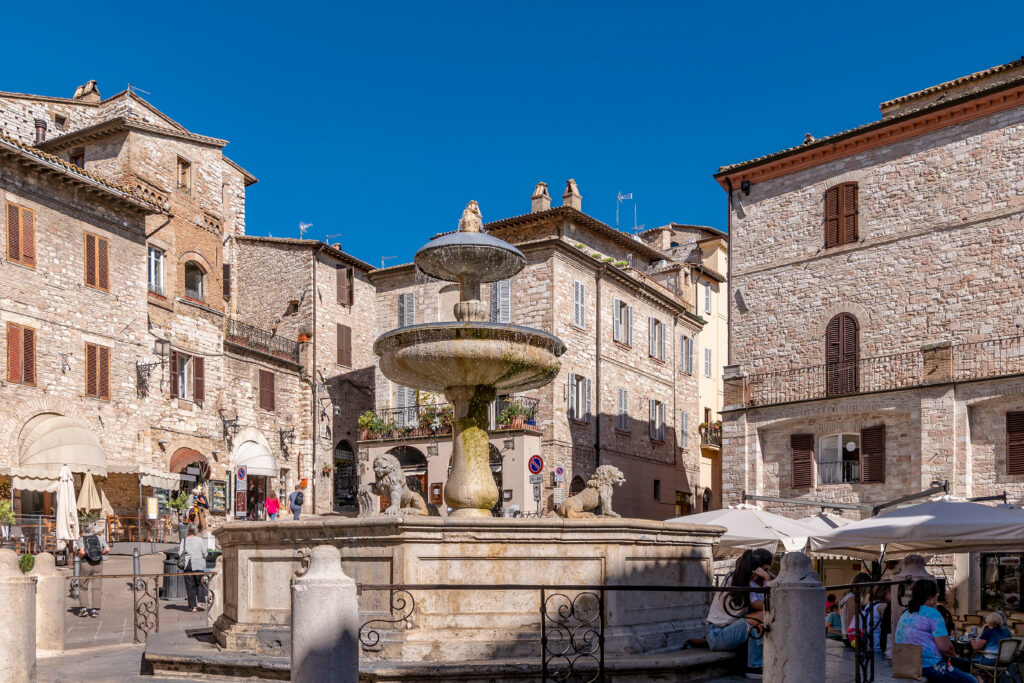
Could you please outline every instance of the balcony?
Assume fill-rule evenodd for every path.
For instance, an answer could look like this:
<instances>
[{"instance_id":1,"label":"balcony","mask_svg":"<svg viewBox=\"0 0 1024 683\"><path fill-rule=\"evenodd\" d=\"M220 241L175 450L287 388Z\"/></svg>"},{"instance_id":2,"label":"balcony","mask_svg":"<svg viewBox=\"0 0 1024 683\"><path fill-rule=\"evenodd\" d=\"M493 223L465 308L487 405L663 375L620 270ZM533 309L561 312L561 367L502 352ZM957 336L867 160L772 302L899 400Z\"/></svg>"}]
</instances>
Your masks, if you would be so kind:
<instances>
[{"instance_id":1,"label":"balcony","mask_svg":"<svg viewBox=\"0 0 1024 683\"><path fill-rule=\"evenodd\" d=\"M226 320L224 343L250 350L297 364L299 363L299 342L279 336L274 333L249 325L233 319Z\"/></svg>"},{"instance_id":2,"label":"balcony","mask_svg":"<svg viewBox=\"0 0 1024 683\"><path fill-rule=\"evenodd\" d=\"M799 367L753 374L746 377L736 375L726 378L726 394L734 397L730 404L740 403L744 407L765 406L911 388L942 383L972 381L1024 374L1024 335L956 344L942 343L923 346L921 350L861 359L852 363L836 363Z\"/></svg>"},{"instance_id":3,"label":"balcony","mask_svg":"<svg viewBox=\"0 0 1024 683\"><path fill-rule=\"evenodd\" d=\"M718 449L721 447L721 423L716 423L709 425L703 423L699 426L700 442L702 447L712 447Z\"/></svg>"},{"instance_id":4,"label":"balcony","mask_svg":"<svg viewBox=\"0 0 1024 683\"><path fill-rule=\"evenodd\" d=\"M375 441L398 440L425 437L443 437L452 435L453 407L452 403L441 403L389 408L383 408L365 413L359 418L360 441ZM489 411L490 419L489 432L511 431L527 429L537 430L536 420L538 400L525 397L510 397L499 399L491 404Z\"/></svg>"},{"instance_id":5,"label":"balcony","mask_svg":"<svg viewBox=\"0 0 1024 683\"><path fill-rule=\"evenodd\" d=\"M847 460L849 461L831 462L817 462L817 481L818 485L826 485L848 483L860 483L860 462L856 460Z\"/></svg>"}]
</instances>

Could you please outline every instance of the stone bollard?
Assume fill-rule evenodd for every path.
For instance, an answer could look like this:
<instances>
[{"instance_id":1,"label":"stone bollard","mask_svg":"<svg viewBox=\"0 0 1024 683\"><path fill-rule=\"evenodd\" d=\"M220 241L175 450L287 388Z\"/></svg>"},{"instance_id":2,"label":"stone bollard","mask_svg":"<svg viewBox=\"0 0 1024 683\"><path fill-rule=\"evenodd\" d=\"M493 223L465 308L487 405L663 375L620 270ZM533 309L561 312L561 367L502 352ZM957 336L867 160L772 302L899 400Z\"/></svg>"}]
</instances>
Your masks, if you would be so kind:
<instances>
[{"instance_id":1,"label":"stone bollard","mask_svg":"<svg viewBox=\"0 0 1024 683\"><path fill-rule=\"evenodd\" d=\"M819 683L825 680L825 640L822 634L822 624L825 601L825 589L805 554L793 551L783 557L779 576L770 583L768 623L769 629L765 637L763 680L775 683Z\"/></svg>"},{"instance_id":2,"label":"stone bollard","mask_svg":"<svg viewBox=\"0 0 1024 683\"><path fill-rule=\"evenodd\" d=\"M359 683L359 649L358 636L360 625L355 581L343 573L341 566L339 549L333 546L319 545L312 549L307 573L293 579L291 589L291 680L295 683Z\"/></svg>"},{"instance_id":3,"label":"stone bollard","mask_svg":"<svg viewBox=\"0 0 1024 683\"><path fill-rule=\"evenodd\" d=\"M217 619L223 612L224 597L223 592L224 581L223 578L223 561L222 556L218 556L213 566L210 570L213 574L209 580L209 589L213 595L212 601L208 614L208 625L212 628Z\"/></svg>"},{"instance_id":4,"label":"stone bollard","mask_svg":"<svg viewBox=\"0 0 1024 683\"><path fill-rule=\"evenodd\" d=\"M36 679L36 579L22 574L18 564L19 555L10 549L0 549L0 603L3 607L3 618L0 622L0 664L0 681L15 681L33 683ZM63 609L60 614L63 619Z\"/></svg>"},{"instance_id":5,"label":"stone bollard","mask_svg":"<svg viewBox=\"0 0 1024 683\"><path fill-rule=\"evenodd\" d=\"M56 569L54 556L49 553L42 553L35 556L34 568L27 574L36 578L35 618L36 622L36 651L59 652L64 650L65 584L64 576Z\"/></svg>"}]
</instances>

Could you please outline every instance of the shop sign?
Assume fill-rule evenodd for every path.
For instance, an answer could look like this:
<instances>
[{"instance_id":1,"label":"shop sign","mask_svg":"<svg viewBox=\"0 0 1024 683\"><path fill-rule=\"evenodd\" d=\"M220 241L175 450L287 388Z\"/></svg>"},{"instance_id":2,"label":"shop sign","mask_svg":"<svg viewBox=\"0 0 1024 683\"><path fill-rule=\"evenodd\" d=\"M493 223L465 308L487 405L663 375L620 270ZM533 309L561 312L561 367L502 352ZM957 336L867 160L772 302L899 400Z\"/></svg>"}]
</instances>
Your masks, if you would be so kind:
<instances>
[{"instance_id":1,"label":"shop sign","mask_svg":"<svg viewBox=\"0 0 1024 683\"><path fill-rule=\"evenodd\" d=\"M245 517L247 513L246 506L247 500L246 495L246 491L235 491L235 513L237 517Z\"/></svg>"},{"instance_id":2,"label":"shop sign","mask_svg":"<svg viewBox=\"0 0 1024 683\"><path fill-rule=\"evenodd\" d=\"M156 520L159 515L159 500L155 497L147 497L146 499L147 519Z\"/></svg>"}]
</instances>

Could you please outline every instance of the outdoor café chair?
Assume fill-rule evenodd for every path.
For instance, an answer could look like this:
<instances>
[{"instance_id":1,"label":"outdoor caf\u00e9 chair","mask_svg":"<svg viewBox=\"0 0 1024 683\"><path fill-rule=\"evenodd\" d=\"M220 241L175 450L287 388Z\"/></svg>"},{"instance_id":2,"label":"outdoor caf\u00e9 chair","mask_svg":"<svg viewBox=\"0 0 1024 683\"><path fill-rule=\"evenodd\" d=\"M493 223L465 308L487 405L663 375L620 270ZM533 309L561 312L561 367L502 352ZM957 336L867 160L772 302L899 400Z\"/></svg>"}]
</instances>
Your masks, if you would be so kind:
<instances>
[{"instance_id":1,"label":"outdoor caf\u00e9 chair","mask_svg":"<svg viewBox=\"0 0 1024 683\"><path fill-rule=\"evenodd\" d=\"M1013 623L1012 628L1014 635L1019 636L1024 636L1024 623Z\"/></svg>"},{"instance_id":2,"label":"outdoor caf\u00e9 chair","mask_svg":"<svg viewBox=\"0 0 1024 683\"><path fill-rule=\"evenodd\" d=\"M983 618L978 614L968 614L963 616L964 623L968 626L981 626L983 622Z\"/></svg>"},{"instance_id":3,"label":"outdoor caf\u00e9 chair","mask_svg":"<svg viewBox=\"0 0 1024 683\"><path fill-rule=\"evenodd\" d=\"M982 680L989 680L993 683L999 683L1003 674L1009 674L1011 680L1016 678L1015 671L1019 669L1018 655L1022 642L1020 638L1008 638L1000 641L995 663L991 665L978 664L977 656L971 660L971 673L980 676Z\"/></svg>"}]
</instances>

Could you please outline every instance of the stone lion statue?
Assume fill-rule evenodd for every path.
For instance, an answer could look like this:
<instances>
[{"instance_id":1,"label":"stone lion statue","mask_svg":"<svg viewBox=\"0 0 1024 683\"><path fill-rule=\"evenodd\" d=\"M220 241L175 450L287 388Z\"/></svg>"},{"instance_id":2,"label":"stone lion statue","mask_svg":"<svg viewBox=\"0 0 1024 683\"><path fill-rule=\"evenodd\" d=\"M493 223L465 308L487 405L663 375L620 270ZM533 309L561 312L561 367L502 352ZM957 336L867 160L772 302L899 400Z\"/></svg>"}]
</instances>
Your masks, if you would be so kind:
<instances>
[{"instance_id":1,"label":"stone lion statue","mask_svg":"<svg viewBox=\"0 0 1024 683\"><path fill-rule=\"evenodd\" d=\"M557 507L557 514L562 517L569 518L594 517L598 516L607 517L621 517L612 508L613 487L622 485L625 481L624 476L619 469L611 465L601 465L587 483L587 487L579 493L568 498ZM600 508L599 514L593 511Z\"/></svg>"},{"instance_id":2,"label":"stone lion statue","mask_svg":"<svg viewBox=\"0 0 1024 683\"><path fill-rule=\"evenodd\" d=\"M372 463L376 482L360 487L358 497L360 511L358 516L363 517L377 516L374 509L372 494L388 497L391 505L380 514L386 516L417 515L429 516L429 509L421 495L411 490L407 483L400 464L396 457L390 454L383 454L376 457Z\"/></svg>"}]
</instances>

